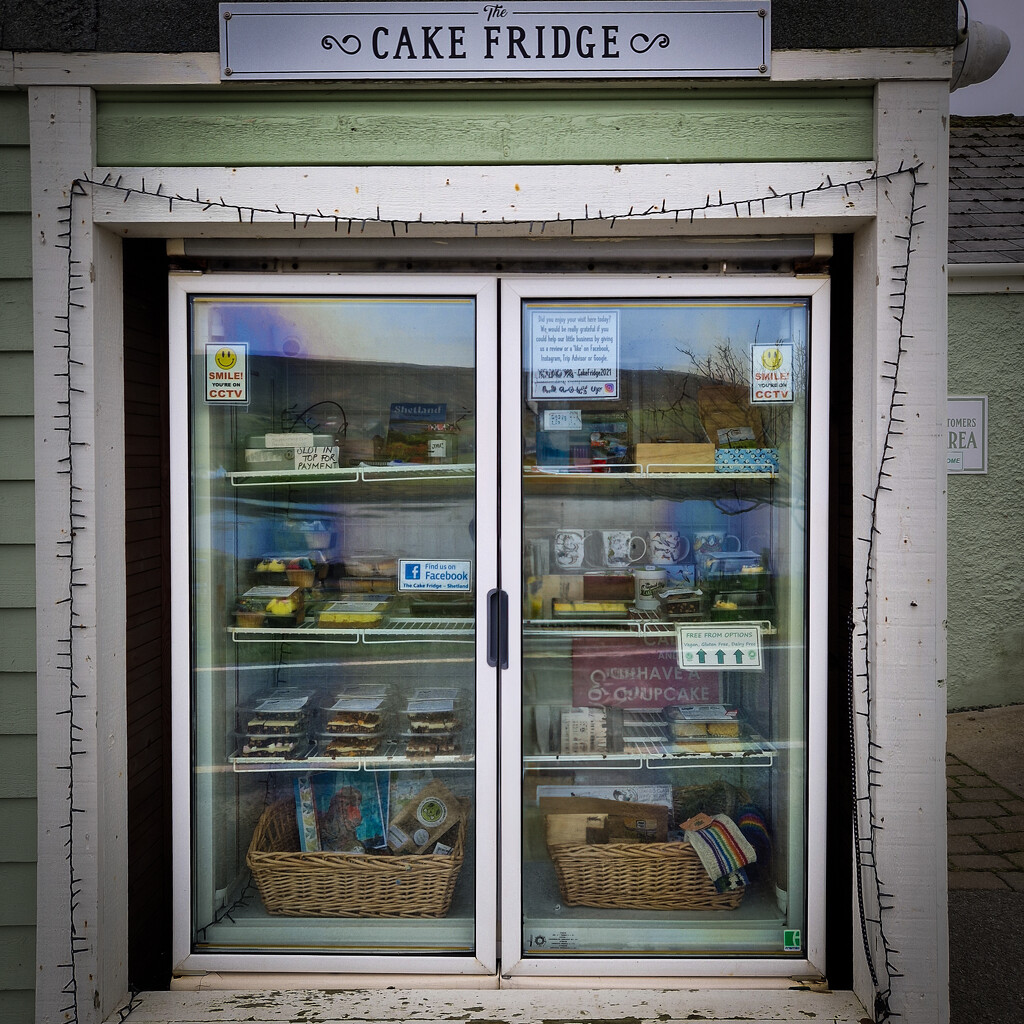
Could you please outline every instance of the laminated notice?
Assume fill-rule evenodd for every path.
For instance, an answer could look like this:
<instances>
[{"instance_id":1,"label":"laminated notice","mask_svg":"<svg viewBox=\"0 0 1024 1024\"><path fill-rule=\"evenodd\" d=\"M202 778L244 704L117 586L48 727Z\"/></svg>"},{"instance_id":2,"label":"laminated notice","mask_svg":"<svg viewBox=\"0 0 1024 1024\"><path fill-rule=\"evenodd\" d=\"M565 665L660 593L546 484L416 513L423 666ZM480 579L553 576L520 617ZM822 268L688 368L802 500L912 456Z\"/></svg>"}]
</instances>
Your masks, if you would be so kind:
<instances>
[{"instance_id":1,"label":"laminated notice","mask_svg":"<svg viewBox=\"0 0 1024 1024\"><path fill-rule=\"evenodd\" d=\"M605 708L588 708L574 708L563 711L561 717L561 753L566 754L599 753L607 753L607 716Z\"/></svg>"}]
</instances>

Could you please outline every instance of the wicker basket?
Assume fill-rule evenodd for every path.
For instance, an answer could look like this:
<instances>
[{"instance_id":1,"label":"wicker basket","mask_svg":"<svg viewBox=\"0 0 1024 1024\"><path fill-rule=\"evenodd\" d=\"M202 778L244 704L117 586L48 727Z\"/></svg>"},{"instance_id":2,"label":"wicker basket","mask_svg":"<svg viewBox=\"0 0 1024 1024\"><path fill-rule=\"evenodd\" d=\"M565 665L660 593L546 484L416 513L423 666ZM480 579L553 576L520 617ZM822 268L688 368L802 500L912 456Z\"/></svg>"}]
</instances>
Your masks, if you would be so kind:
<instances>
[{"instance_id":1,"label":"wicker basket","mask_svg":"<svg viewBox=\"0 0 1024 1024\"><path fill-rule=\"evenodd\" d=\"M286 572L288 583L293 586L303 588L309 588L313 587L316 581L317 571L311 568L309 569L287 569Z\"/></svg>"},{"instance_id":2,"label":"wicker basket","mask_svg":"<svg viewBox=\"0 0 1024 1024\"><path fill-rule=\"evenodd\" d=\"M670 843L585 845L549 844L548 849L555 868L562 897L566 904L603 908L662 910L704 910L715 911L736 909L742 900L743 889L719 893L710 879L697 854L688 843Z\"/></svg>"},{"instance_id":3,"label":"wicker basket","mask_svg":"<svg viewBox=\"0 0 1024 1024\"><path fill-rule=\"evenodd\" d=\"M464 857L465 825L461 821L452 855L426 855L382 856L323 852L299 853L299 840L294 801L287 800L266 808L255 828L246 859L268 914L291 916L404 918L441 917L447 915Z\"/></svg>"}]
</instances>

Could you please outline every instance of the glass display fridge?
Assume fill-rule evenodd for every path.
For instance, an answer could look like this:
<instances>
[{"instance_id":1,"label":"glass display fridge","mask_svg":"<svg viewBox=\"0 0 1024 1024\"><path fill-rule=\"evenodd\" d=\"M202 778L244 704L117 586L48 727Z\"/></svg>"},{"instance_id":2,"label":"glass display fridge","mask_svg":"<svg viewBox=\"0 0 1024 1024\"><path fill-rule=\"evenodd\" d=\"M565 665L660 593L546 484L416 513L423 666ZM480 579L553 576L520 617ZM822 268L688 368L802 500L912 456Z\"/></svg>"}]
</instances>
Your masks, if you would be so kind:
<instances>
[{"instance_id":1,"label":"glass display fridge","mask_svg":"<svg viewBox=\"0 0 1024 1024\"><path fill-rule=\"evenodd\" d=\"M171 276L172 645L174 766L174 970L501 976L510 978L797 974L823 971L824 693L828 334L828 279L818 277L558 277L182 274Z\"/></svg>"}]
</instances>

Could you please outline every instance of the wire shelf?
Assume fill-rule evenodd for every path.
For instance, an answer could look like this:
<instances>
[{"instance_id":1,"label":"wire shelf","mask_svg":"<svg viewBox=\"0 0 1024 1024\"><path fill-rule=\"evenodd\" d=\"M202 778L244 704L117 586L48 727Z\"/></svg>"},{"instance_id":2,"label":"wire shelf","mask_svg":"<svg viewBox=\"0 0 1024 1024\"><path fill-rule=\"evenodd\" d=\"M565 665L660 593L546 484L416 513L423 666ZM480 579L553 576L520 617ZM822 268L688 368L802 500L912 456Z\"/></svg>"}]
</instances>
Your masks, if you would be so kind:
<instances>
[{"instance_id":1,"label":"wire shelf","mask_svg":"<svg viewBox=\"0 0 1024 1024\"><path fill-rule=\"evenodd\" d=\"M258 627L254 628L228 627L234 643L256 643L297 641L305 643L346 644L442 643L474 643L476 638L476 622L474 618L442 618L398 617L371 628L321 628L312 620L295 627Z\"/></svg>"},{"instance_id":2,"label":"wire shelf","mask_svg":"<svg viewBox=\"0 0 1024 1024\"><path fill-rule=\"evenodd\" d=\"M285 484L292 486L313 486L334 483L367 483L386 482L470 480L475 477L475 464L400 464L376 466L362 464L358 466L302 471L292 469L230 472L227 476L232 486L237 488Z\"/></svg>"}]
</instances>

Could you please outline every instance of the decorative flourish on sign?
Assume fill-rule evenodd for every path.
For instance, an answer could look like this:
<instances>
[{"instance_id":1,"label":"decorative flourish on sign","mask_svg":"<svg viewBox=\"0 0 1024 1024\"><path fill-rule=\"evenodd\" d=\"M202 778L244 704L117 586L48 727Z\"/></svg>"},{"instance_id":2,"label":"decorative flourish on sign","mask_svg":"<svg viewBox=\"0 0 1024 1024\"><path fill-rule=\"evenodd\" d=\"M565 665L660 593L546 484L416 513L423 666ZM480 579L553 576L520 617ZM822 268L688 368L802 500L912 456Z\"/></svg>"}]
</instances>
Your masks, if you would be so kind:
<instances>
[{"instance_id":1,"label":"decorative flourish on sign","mask_svg":"<svg viewBox=\"0 0 1024 1024\"><path fill-rule=\"evenodd\" d=\"M70 926L66 982L62 990L70 1000L61 1010L66 1024L79 1022L77 957L88 950L78 910L81 881L76 871L78 841L74 816L83 812L76 800L75 758L84 753L75 702L85 697L77 676L76 632L84 628L77 605L80 565L74 540L87 527L75 475L75 449L89 442L77 438L75 413L79 402L85 402L85 375L76 371L84 363L72 357L72 311L83 308L75 296L82 288L81 261L73 259L74 202L89 195L87 188L117 192L125 203L132 199L166 202L171 213L175 204L236 212L239 223L289 220L296 231L314 223L333 224L334 230L364 232L368 223L389 225L393 236L415 224L481 227L520 224L531 234L544 232L549 224L568 225L571 234L576 224L600 221L613 231L617 222L662 217L690 220L704 213L731 210L735 218L767 212L768 207L780 203L802 208L808 196L842 189L847 197L853 189L863 191L869 183L909 176L911 183L907 234L895 236L905 242L905 259L892 268L891 310L899 329L893 359L885 361L892 371L884 377L892 383L885 436L873 492L864 496L870 504L870 536L859 539L867 545L863 602L859 605L864 671L855 674L853 639L857 628L851 613L848 681L850 695L857 893L864 950L875 994L873 1011L876 1024L901 1016L890 1008L893 981L901 977L893 961L897 952L885 936L884 919L894 909L893 894L885 890L878 873L876 845L882 826L876 807L876 792L881 786L881 748L875 737L870 605L878 556L878 507L888 486L906 391L900 387L903 363L912 335L906 331L907 297L914 229L921 225L918 196L920 163L907 168L902 164L894 171L834 183L829 175L816 185L780 192L768 185L768 193L740 200L708 194L702 203L674 205L663 199L660 203L614 211L592 210L585 201L582 213L536 221L474 218L431 220L390 217L378 207L374 216L348 215L237 203L219 196L167 194L162 185L126 184L123 176L95 181L86 174L72 183L69 202L61 208L61 248L68 250L66 311L57 316L58 348L65 353L65 368L57 375L67 382L54 428L62 438L61 474L67 478L67 537L61 540L58 557L66 562L68 591L59 603L67 609L66 635L58 639L58 669L66 673L68 705L57 714L68 717L68 762L57 766L68 778L67 819L63 824L68 870L68 918ZM862 767L856 756L856 716L866 720L867 751ZM246 886L232 904L221 909L210 924L228 917L250 897ZM863 679L864 710L857 710L854 677ZM882 952L883 980L872 947L872 930ZM119 1013L122 1022L137 1004L134 995Z\"/></svg>"},{"instance_id":2,"label":"decorative flourish on sign","mask_svg":"<svg viewBox=\"0 0 1024 1024\"><path fill-rule=\"evenodd\" d=\"M630 46L633 51L639 54L646 53L656 45L663 49L670 45L670 40L667 34L661 33L654 37L649 37L644 33L637 33L630 39Z\"/></svg>"},{"instance_id":3,"label":"decorative flourish on sign","mask_svg":"<svg viewBox=\"0 0 1024 1024\"><path fill-rule=\"evenodd\" d=\"M361 42L358 37L352 34L346 35L340 43L334 35L328 34L321 38L321 45L326 51L336 47L348 55L354 55L358 53L361 48ZM349 49L345 44L351 45L354 40L354 49Z\"/></svg>"}]
</instances>

